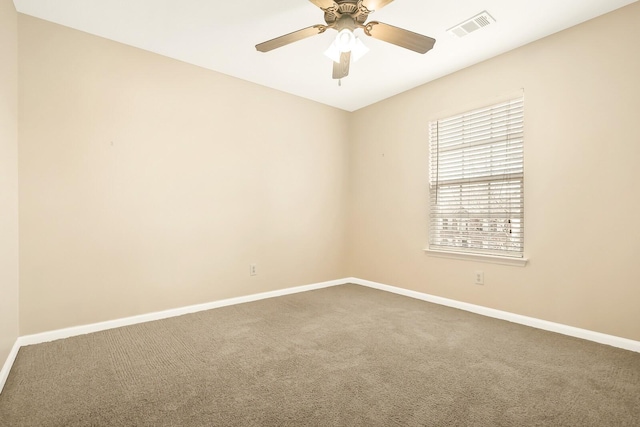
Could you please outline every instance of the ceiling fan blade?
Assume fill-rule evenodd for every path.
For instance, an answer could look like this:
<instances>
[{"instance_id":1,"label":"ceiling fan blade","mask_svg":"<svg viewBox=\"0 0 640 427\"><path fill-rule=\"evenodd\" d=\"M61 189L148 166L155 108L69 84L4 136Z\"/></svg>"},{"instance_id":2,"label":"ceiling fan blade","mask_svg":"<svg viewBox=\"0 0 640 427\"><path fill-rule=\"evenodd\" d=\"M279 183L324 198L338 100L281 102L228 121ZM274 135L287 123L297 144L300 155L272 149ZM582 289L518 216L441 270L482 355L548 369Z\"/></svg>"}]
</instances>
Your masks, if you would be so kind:
<instances>
[{"instance_id":1,"label":"ceiling fan blade","mask_svg":"<svg viewBox=\"0 0 640 427\"><path fill-rule=\"evenodd\" d=\"M362 3L369 11L376 11L381 9L385 6L392 2L394 0L363 0Z\"/></svg>"},{"instance_id":2,"label":"ceiling fan blade","mask_svg":"<svg viewBox=\"0 0 640 427\"><path fill-rule=\"evenodd\" d=\"M334 6L334 0L308 0L318 7L322 9L326 9L331 7Z\"/></svg>"},{"instance_id":3,"label":"ceiling fan blade","mask_svg":"<svg viewBox=\"0 0 640 427\"><path fill-rule=\"evenodd\" d=\"M333 79L340 79L348 76L349 72L350 60L351 52L343 52L340 59L341 59L340 63L333 62Z\"/></svg>"},{"instance_id":4,"label":"ceiling fan blade","mask_svg":"<svg viewBox=\"0 0 640 427\"><path fill-rule=\"evenodd\" d=\"M386 42L423 54L432 49L436 41L435 39L400 28L379 22L374 21L366 24L365 31L367 35Z\"/></svg>"},{"instance_id":5,"label":"ceiling fan blade","mask_svg":"<svg viewBox=\"0 0 640 427\"><path fill-rule=\"evenodd\" d=\"M326 27L322 25L317 25L306 28L290 33L256 45L256 49L261 52L267 52L314 35L320 34L326 30Z\"/></svg>"}]
</instances>

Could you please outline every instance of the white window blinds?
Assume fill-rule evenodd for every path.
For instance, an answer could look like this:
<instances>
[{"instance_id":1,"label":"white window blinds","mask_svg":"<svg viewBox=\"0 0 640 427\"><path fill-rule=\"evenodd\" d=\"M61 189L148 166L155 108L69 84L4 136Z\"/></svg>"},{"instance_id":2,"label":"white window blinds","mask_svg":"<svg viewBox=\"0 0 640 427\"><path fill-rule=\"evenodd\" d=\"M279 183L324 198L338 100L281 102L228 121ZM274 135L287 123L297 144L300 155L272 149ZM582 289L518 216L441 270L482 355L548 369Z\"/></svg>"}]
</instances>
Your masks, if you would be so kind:
<instances>
[{"instance_id":1,"label":"white window blinds","mask_svg":"<svg viewBox=\"0 0 640 427\"><path fill-rule=\"evenodd\" d=\"M430 123L430 225L429 248L433 250L464 252L517 257L523 257L524 243L524 182L523 147L523 98L520 98Z\"/></svg>"}]
</instances>

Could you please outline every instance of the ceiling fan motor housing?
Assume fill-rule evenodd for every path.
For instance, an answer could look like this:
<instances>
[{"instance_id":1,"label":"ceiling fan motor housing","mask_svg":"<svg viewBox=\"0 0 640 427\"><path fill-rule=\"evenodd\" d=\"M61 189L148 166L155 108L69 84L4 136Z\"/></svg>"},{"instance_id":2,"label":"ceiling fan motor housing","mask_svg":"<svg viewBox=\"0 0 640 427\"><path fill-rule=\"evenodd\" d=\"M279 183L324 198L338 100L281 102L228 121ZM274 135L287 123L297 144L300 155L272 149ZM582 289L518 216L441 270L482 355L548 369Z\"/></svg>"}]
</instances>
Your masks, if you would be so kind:
<instances>
[{"instance_id":1,"label":"ceiling fan motor housing","mask_svg":"<svg viewBox=\"0 0 640 427\"><path fill-rule=\"evenodd\" d=\"M336 1L337 7L325 9L324 19L328 26L333 27L339 31L345 28L354 29L359 25L363 25L368 18L369 13L367 9L361 6L361 2L354 0L345 0L341 1ZM345 27L349 21L351 27Z\"/></svg>"}]
</instances>

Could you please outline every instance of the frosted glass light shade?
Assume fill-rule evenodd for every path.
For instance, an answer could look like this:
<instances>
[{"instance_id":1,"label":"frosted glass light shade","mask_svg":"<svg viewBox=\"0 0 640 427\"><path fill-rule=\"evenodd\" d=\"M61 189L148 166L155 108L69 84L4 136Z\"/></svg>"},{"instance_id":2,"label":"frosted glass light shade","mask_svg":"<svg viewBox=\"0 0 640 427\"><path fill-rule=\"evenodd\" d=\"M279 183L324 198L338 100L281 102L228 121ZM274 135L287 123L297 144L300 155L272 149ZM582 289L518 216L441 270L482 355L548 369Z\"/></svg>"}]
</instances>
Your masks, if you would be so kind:
<instances>
[{"instance_id":1,"label":"frosted glass light shade","mask_svg":"<svg viewBox=\"0 0 640 427\"><path fill-rule=\"evenodd\" d=\"M328 57L335 62L340 63L341 53L337 46L335 39L324 53L324 55Z\"/></svg>"},{"instance_id":2,"label":"frosted glass light shade","mask_svg":"<svg viewBox=\"0 0 640 427\"><path fill-rule=\"evenodd\" d=\"M360 39L356 37L356 41L352 50L351 54L351 58L352 58L354 62L356 62L366 54L369 50L369 49Z\"/></svg>"},{"instance_id":3,"label":"frosted glass light shade","mask_svg":"<svg viewBox=\"0 0 640 427\"><path fill-rule=\"evenodd\" d=\"M356 36L351 30L347 29L342 29L344 30L339 31L336 37L335 41L338 49L342 52L350 52L356 43Z\"/></svg>"},{"instance_id":4,"label":"frosted glass light shade","mask_svg":"<svg viewBox=\"0 0 640 427\"><path fill-rule=\"evenodd\" d=\"M341 31L329 47L324 53L324 54L335 62L340 63L341 57L341 53L347 52L351 52L351 57L355 63L370 50L354 33L346 29ZM340 36L343 34L350 34L350 36ZM347 46L349 50L344 50ZM353 38L346 39L351 36Z\"/></svg>"}]
</instances>

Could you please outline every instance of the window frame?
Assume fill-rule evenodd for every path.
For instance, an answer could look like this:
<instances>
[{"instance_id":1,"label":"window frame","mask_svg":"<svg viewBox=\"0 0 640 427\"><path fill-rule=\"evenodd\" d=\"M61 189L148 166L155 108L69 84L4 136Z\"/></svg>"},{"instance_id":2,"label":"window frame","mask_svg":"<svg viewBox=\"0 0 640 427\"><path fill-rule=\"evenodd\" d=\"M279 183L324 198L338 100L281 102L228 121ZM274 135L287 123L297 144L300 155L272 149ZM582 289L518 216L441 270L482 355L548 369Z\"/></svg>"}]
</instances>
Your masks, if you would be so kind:
<instances>
[{"instance_id":1,"label":"window frame","mask_svg":"<svg viewBox=\"0 0 640 427\"><path fill-rule=\"evenodd\" d=\"M429 127L429 235L427 252L431 255L450 258L469 259L512 265L525 265L524 210L524 95L520 94L501 102L431 121ZM453 206L459 206L459 212L452 213ZM439 166L442 158L445 166ZM481 226L471 228L472 223Z\"/></svg>"}]
</instances>

